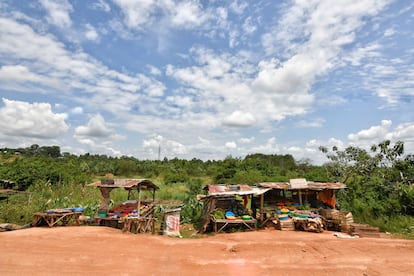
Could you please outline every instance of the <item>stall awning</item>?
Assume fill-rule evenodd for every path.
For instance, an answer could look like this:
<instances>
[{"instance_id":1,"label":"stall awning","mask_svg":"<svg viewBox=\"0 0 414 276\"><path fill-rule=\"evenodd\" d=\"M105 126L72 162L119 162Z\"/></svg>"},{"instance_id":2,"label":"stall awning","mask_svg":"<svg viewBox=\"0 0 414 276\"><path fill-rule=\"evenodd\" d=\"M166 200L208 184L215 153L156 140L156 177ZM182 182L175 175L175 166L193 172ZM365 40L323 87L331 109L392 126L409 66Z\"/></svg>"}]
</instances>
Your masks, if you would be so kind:
<instances>
[{"instance_id":1,"label":"stall awning","mask_svg":"<svg viewBox=\"0 0 414 276\"><path fill-rule=\"evenodd\" d=\"M269 188L265 188L261 187L245 185L246 184L234 185L219 184L215 185L209 185L204 188L208 190L208 195L206 196L221 196L242 195L259 195L263 194L269 190L271 190Z\"/></svg>"},{"instance_id":2,"label":"stall awning","mask_svg":"<svg viewBox=\"0 0 414 276\"><path fill-rule=\"evenodd\" d=\"M157 190L160 188L148 179L113 179L113 183L107 184L102 183L102 181L99 181L89 184L89 186L93 186L103 188L120 188L131 189L137 187L138 187L142 190L153 189L153 190Z\"/></svg>"},{"instance_id":3,"label":"stall awning","mask_svg":"<svg viewBox=\"0 0 414 276\"><path fill-rule=\"evenodd\" d=\"M293 190L312 190L316 191L327 190L336 190L345 189L346 185L342 183L338 182L319 182L307 181L306 185L305 185L298 187L292 187L291 183L285 182L270 182L258 183L257 186L264 188L274 189Z\"/></svg>"}]
</instances>

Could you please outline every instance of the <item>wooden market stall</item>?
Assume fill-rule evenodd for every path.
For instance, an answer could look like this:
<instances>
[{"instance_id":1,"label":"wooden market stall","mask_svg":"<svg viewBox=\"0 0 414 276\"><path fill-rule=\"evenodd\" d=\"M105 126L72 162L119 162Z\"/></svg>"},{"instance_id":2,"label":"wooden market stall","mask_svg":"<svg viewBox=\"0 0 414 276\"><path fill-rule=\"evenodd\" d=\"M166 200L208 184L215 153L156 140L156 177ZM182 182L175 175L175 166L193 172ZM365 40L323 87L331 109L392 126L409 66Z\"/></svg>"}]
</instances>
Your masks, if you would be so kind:
<instances>
[{"instance_id":1,"label":"wooden market stall","mask_svg":"<svg viewBox=\"0 0 414 276\"><path fill-rule=\"evenodd\" d=\"M205 232L210 224L214 232L219 232L231 227L241 227L250 230L255 230L257 227L257 222L251 210L256 208L251 206L253 195L260 195L267 191L268 189L254 187L247 185L232 185L220 184L216 185L209 185L204 188L208 194L199 198L204 201L203 222L202 231Z\"/></svg>"},{"instance_id":2,"label":"wooden market stall","mask_svg":"<svg viewBox=\"0 0 414 276\"><path fill-rule=\"evenodd\" d=\"M33 220L32 225L33 227L38 226L46 225L50 227L58 226L75 225L80 225L80 221L79 219L82 213L82 209L78 211L69 209L53 209L43 212L35 212L33 215Z\"/></svg>"},{"instance_id":3,"label":"wooden market stall","mask_svg":"<svg viewBox=\"0 0 414 276\"><path fill-rule=\"evenodd\" d=\"M342 212L336 209L336 192L346 188L345 184L336 182L314 182L301 178L299 179L292 179L288 182L273 182L257 183L258 187L269 189L267 192L260 196L259 203L259 221L263 224L269 221L279 224L279 228L284 226L288 229L297 228L307 231L321 232L322 224L325 229L330 227L334 230L340 230L340 225L353 222L351 213L347 212Z\"/></svg>"},{"instance_id":4,"label":"wooden market stall","mask_svg":"<svg viewBox=\"0 0 414 276\"><path fill-rule=\"evenodd\" d=\"M146 233L148 232L155 233L155 218L154 214L155 210L155 192L160 188L148 179L105 179L88 185L99 188L102 198L101 204L98 213L98 220L101 225L113 227L123 229L121 230L137 233ZM111 191L118 188L122 188L128 191L128 200L120 204L110 207L110 195ZM151 195L150 199L141 197L144 191L148 191ZM135 199L130 199L135 195Z\"/></svg>"}]
</instances>

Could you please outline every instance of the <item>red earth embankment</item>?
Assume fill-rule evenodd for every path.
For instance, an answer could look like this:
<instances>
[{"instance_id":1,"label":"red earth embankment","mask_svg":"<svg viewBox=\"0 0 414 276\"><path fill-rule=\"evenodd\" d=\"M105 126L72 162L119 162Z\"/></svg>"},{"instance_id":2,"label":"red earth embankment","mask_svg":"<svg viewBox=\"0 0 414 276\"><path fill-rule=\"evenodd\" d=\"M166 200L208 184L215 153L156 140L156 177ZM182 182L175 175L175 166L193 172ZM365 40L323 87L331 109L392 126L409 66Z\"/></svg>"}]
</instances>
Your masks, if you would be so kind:
<instances>
[{"instance_id":1,"label":"red earth embankment","mask_svg":"<svg viewBox=\"0 0 414 276\"><path fill-rule=\"evenodd\" d=\"M294 231L263 230L259 231L212 235L197 239L181 239L154 235L123 233L119 230L105 227L83 226L77 227L35 228L0 233L0 275L60 275L64 274L89 275L251 275L414 275L414 241L388 238L372 238L344 239L335 237L332 232L325 232L320 234Z\"/></svg>"}]
</instances>

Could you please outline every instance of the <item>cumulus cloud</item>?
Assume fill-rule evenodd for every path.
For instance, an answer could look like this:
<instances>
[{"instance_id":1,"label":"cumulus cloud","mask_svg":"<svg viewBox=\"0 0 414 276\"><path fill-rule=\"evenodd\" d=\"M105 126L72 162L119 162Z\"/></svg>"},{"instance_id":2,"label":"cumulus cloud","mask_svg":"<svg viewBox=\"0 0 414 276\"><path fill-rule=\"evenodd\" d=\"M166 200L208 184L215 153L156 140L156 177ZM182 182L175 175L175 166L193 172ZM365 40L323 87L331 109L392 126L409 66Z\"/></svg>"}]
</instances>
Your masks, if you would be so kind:
<instances>
[{"instance_id":1,"label":"cumulus cloud","mask_svg":"<svg viewBox=\"0 0 414 276\"><path fill-rule=\"evenodd\" d=\"M78 136L102 137L107 137L111 134L112 130L107 126L103 117L99 114L92 116L88 122L86 126L80 126L75 129L75 135Z\"/></svg>"},{"instance_id":2,"label":"cumulus cloud","mask_svg":"<svg viewBox=\"0 0 414 276\"><path fill-rule=\"evenodd\" d=\"M293 150L293 148L289 148L289 150L296 158L308 158L312 155L312 159L315 164L321 164L328 161L324 154L321 153L318 149L321 145L331 150L334 146L343 151L347 146L355 146L370 151L371 146L379 143L385 140L389 140L393 143L400 141L404 142L405 153L412 153L414 150L414 137L412 134L414 130L414 122L401 123L394 128L392 128L392 120L382 120L380 125L375 125L361 130L356 133L352 133L348 135L348 141L343 141L333 137L326 140L320 140L314 139L310 140L301 148L302 152L299 150ZM314 152L313 155L309 153Z\"/></svg>"},{"instance_id":3,"label":"cumulus cloud","mask_svg":"<svg viewBox=\"0 0 414 276\"><path fill-rule=\"evenodd\" d=\"M125 137L117 133L117 131L108 124L105 120L101 114L97 114L90 117L89 121L84 125L76 127L74 133L73 137L81 144L86 145L89 151L103 153L108 153L112 155L121 155L121 151L118 150L113 147L114 142L125 139Z\"/></svg>"},{"instance_id":4,"label":"cumulus cloud","mask_svg":"<svg viewBox=\"0 0 414 276\"><path fill-rule=\"evenodd\" d=\"M352 142L357 144L362 142L363 141L368 141L371 143L375 143L372 141L380 141L385 139L388 131L392 124L392 121L388 120L381 120L381 125L377 126L373 126L368 129L362 130L355 134L350 134L348 135L348 139Z\"/></svg>"},{"instance_id":5,"label":"cumulus cloud","mask_svg":"<svg viewBox=\"0 0 414 276\"><path fill-rule=\"evenodd\" d=\"M54 113L51 108L51 105L47 103L29 103L27 102L10 100L3 98L2 99L4 106L0 108L0 127L2 135L17 137L40 138L49 139L58 137L68 131L69 127L65 121L67 117L67 114L61 113Z\"/></svg>"}]
</instances>

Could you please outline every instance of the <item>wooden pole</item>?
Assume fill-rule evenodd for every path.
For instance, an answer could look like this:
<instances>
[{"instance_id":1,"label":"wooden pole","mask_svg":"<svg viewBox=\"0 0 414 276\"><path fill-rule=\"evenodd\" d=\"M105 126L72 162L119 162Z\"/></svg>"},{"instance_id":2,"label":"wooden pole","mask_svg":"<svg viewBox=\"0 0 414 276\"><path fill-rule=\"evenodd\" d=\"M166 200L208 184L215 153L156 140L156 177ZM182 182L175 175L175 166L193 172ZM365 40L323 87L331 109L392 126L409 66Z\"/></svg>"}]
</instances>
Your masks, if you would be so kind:
<instances>
[{"instance_id":1,"label":"wooden pole","mask_svg":"<svg viewBox=\"0 0 414 276\"><path fill-rule=\"evenodd\" d=\"M264 205L264 194L261 194L260 199L260 220L262 224L264 220L264 212L265 214Z\"/></svg>"},{"instance_id":2,"label":"wooden pole","mask_svg":"<svg viewBox=\"0 0 414 276\"><path fill-rule=\"evenodd\" d=\"M141 185L138 185L138 199L137 210L138 218L140 217L140 213L141 197Z\"/></svg>"}]
</instances>

